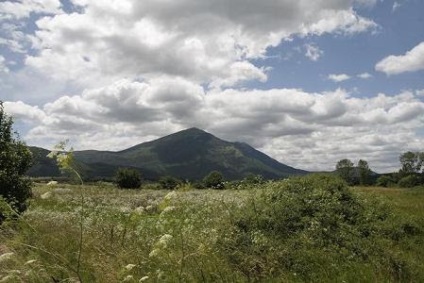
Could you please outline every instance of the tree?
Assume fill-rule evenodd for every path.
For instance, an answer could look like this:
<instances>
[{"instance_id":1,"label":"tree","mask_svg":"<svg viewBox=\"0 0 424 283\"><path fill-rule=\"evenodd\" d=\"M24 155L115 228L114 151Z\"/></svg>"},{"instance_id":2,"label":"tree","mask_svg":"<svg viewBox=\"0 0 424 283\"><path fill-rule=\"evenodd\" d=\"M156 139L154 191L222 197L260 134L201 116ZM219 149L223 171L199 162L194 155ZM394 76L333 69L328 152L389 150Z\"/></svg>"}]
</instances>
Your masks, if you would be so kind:
<instances>
[{"instance_id":1,"label":"tree","mask_svg":"<svg viewBox=\"0 0 424 283\"><path fill-rule=\"evenodd\" d=\"M0 197L4 198L11 207L18 212L23 212L26 208L26 201L31 195L31 183L29 179L24 176L25 172L29 169L32 163L32 154L23 142L20 141L16 133L12 132L13 119L4 112L3 104L0 100ZM2 213L0 210L0 222L1 224Z\"/></svg>"},{"instance_id":2,"label":"tree","mask_svg":"<svg viewBox=\"0 0 424 283\"><path fill-rule=\"evenodd\" d=\"M116 182L119 188L132 189L136 189L140 187L141 185L141 179L140 172L135 169L125 168L121 168L117 170L116 177L115 176Z\"/></svg>"},{"instance_id":3,"label":"tree","mask_svg":"<svg viewBox=\"0 0 424 283\"><path fill-rule=\"evenodd\" d=\"M224 188L223 177L221 173L217 171L212 171L203 179L203 183L206 188L221 189L223 189Z\"/></svg>"},{"instance_id":4,"label":"tree","mask_svg":"<svg viewBox=\"0 0 424 283\"><path fill-rule=\"evenodd\" d=\"M336 165L336 171L338 175L350 185L354 185L354 170L353 163L351 160L347 159L341 159Z\"/></svg>"},{"instance_id":5,"label":"tree","mask_svg":"<svg viewBox=\"0 0 424 283\"><path fill-rule=\"evenodd\" d=\"M415 152L408 151L408 152L403 153L399 158L401 164L401 168L399 173L403 176L407 176L412 174L419 173L423 164L424 158L423 153Z\"/></svg>"},{"instance_id":6,"label":"tree","mask_svg":"<svg viewBox=\"0 0 424 283\"><path fill-rule=\"evenodd\" d=\"M358 165L357 165L359 173L359 183L362 185L370 185L371 183L371 171L370 169L367 161L361 159L361 160L358 161Z\"/></svg>"}]
</instances>

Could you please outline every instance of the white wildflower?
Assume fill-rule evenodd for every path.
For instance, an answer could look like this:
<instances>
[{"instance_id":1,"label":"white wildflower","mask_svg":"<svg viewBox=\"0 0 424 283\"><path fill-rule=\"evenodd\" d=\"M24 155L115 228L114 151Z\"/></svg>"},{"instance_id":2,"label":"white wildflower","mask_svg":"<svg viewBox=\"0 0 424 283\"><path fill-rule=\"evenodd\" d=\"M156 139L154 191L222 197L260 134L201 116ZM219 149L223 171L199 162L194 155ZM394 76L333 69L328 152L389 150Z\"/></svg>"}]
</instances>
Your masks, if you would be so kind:
<instances>
[{"instance_id":1,"label":"white wildflower","mask_svg":"<svg viewBox=\"0 0 424 283\"><path fill-rule=\"evenodd\" d=\"M159 249L153 249L149 254L150 259L151 258L156 257L159 255L160 251Z\"/></svg>"},{"instance_id":2,"label":"white wildflower","mask_svg":"<svg viewBox=\"0 0 424 283\"><path fill-rule=\"evenodd\" d=\"M177 194L175 191L172 191L170 192L166 195L165 195L164 199L167 201L169 201L175 198L176 198Z\"/></svg>"},{"instance_id":3,"label":"white wildflower","mask_svg":"<svg viewBox=\"0 0 424 283\"><path fill-rule=\"evenodd\" d=\"M143 282L149 279L149 276L146 276L142 277L139 281L139 282Z\"/></svg>"},{"instance_id":4,"label":"white wildflower","mask_svg":"<svg viewBox=\"0 0 424 283\"><path fill-rule=\"evenodd\" d=\"M10 253L5 253L1 255L0 256L0 262L2 262L10 260L14 255L14 253L12 252L8 252Z\"/></svg>"},{"instance_id":5,"label":"white wildflower","mask_svg":"<svg viewBox=\"0 0 424 283\"><path fill-rule=\"evenodd\" d=\"M145 208L142 206L136 208L135 207L134 212L138 214L143 214L145 212Z\"/></svg>"},{"instance_id":6,"label":"white wildflower","mask_svg":"<svg viewBox=\"0 0 424 283\"><path fill-rule=\"evenodd\" d=\"M24 265L29 265L34 263L35 262L37 261L34 259L32 260L27 261Z\"/></svg>"},{"instance_id":7,"label":"white wildflower","mask_svg":"<svg viewBox=\"0 0 424 283\"><path fill-rule=\"evenodd\" d=\"M165 234L158 240L157 245L158 246L163 248L167 248L169 243L170 243L171 239L172 241L173 236L169 234Z\"/></svg>"},{"instance_id":8,"label":"white wildflower","mask_svg":"<svg viewBox=\"0 0 424 283\"><path fill-rule=\"evenodd\" d=\"M53 186L58 184L58 182L56 181L51 181L47 183L47 186Z\"/></svg>"},{"instance_id":9,"label":"white wildflower","mask_svg":"<svg viewBox=\"0 0 424 283\"><path fill-rule=\"evenodd\" d=\"M43 194L39 197L42 199L48 199L52 197L52 193L51 192L47 192Z\"/></svg>"},{"instance_id":10,"label":"white wildflower","mask_svg":"<svg viewBox=\"0 0 424 283\"><path fill-rule=\"evenodd\" d=\"M134 279L132 275L128 275L124 278L123 282L129 282L134 281Z\"/></svg>"},{"instance_id":11,"label":"white wildflower","mask_svg":"<svg viewBox=\"0 0 424 283\"><path fill-rule=\"evenodd\" d=\"M175 210L177 208L174 206L168 206L164 208L161 214L162 215L164 215Z\"/></svg>"},{"instance_id":12,"label":"white wildflower","mask_svg":"<svg viewBox=\"0 0 424 283\"><path fill-rule=\"evenodd\" d=\"M125 267L125 269L129 271L133 269L136 265L134 264L127 264Z\"/></svg>"}]
</instances>

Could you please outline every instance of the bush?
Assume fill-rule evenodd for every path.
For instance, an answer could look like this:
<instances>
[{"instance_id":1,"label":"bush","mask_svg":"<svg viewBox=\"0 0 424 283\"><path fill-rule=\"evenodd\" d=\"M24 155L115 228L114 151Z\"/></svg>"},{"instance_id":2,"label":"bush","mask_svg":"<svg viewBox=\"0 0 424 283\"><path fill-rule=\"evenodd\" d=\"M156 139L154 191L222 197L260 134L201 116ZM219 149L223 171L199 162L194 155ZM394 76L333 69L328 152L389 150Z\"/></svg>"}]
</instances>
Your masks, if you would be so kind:
<instances>
[{"instance_id":1,"label":"bush","mask_svg":"<svg viewBox=\"0 0 424 283\"><path fill-rule=\"evenodd\" d=\"M141 185L141 179L139 171L138 171L134 169L125 168L121 168L117 171L115 179L116 183L119 188L130 189L136 189L140 187Z\"/></svg>"},{"instance_id":2,"label":"bush","mask_svg":"<svg viewBox=\"0 0 424 283\"><path fill-rule=\"evenodd\" d=\"M203 183L206 188L218 189L222 189L224 188L223 177L221 173L217 171L212 171L203 179Z\"/></svg>"},{"instance_id":3,"label":"bush","mask_svg":"<svg viewBox=\"0 0 424 283\"><path fill-rule=\"evenodd\" d=\"M417 186L421 184L421 180L419 176L415 175L408 175L410 176L403 177L403 178L399 180L398 185L403 188L411 188Z\"/></svg>"},{"instance_id":4,"label":"bush","mask_svg":"<svg viewBox=\"0 0 424 283\"><path fill-rule=\"evenodd\" d=\"M173 190L179 185L182 183L177 179L171 176L164 176L166 177L162 177L159 179L159 183L162 189Z\"/></svg>"},{"instance_id":5,"label":"bush","mask_svg":"<svg viewBox=\"0 0 424 283\"><path fill-rule=\"evenodd\" d=\"M387 241L393 241L392 233L396 228L386 223L392 215L387 207L374 200L362 199L350 190L346 183L338 177L326 175L312 175L301 178L295 178L267 184L271 190L264 190L262 194L251 199L251 204L245 207L242 214L234 219L234 230L223 232L232 236L222 237L220 244L229 256L229 261L249 278L259 281L270 274L275 277L287 274L297 274L297 281L314 281L314 277L324 265L336 272L353 265L374 263L384 265L399 278L408 275L409 270L393 268L398 264L402 264L401 260L386 249ZM285 247L280 249L275 247Z\"/></svg>"},{"instance_id":6,"label":"bush","mask_svg":"<svg viewBox=\"0 0 424 283\"><path fill-rule=\"evenodd\" d=\"M395 186L397 182L396 181L393 177L387 175L383 175L379 177L378 178L376 181L376 185L382 187L391 187Z\"/></svg>"},{"instance_id":7,"label":"bush","mask_svg":"<svg viewBox=\"0 0 424 283\"><path fill-rule=\"evenodd\" d=\"M12 118L5 114L1 100L0 102L0 197L3 197L9 204L12 208L18 212L23 212L27 206L26 201L31 195L31 184L30 180L24 177L25 172L30 168L32 161L32 155L28 148L12 133L12 126L13 122ZM2 216L0 211L0 224Z\"/></svg>"}]
</instances>

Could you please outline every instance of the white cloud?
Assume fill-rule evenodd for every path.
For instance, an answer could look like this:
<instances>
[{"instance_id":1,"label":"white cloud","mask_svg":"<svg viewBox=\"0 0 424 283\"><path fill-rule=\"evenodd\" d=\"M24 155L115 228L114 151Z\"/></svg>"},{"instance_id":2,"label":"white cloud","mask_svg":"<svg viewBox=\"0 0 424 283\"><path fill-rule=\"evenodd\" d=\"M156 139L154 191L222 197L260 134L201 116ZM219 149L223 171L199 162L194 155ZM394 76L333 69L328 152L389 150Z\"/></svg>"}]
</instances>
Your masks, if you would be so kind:
<instances>
[{"instance_id":1,"label":"white cloud","mask_svg":"<svg viewBox=\"0 0 424 283\"><path fill-rule=\"evenodd\" d=\"M351 78L349 75L345 74L331 74L328 76L328 80L329 79L335 82L340 82L348 80Z\"/></svg>"},{"instance_id":2,"label":"white cloud","mask_svg":"<svg viewBox=\"0 0 424 283\"><path fill-rule=\"evenodd\" d=\"M395 12L399 7L400 9L401 5L399 2L395 1L392 8L392 12Z\"/></svg>"},{"instance_id":3,"label":"white cloud","mask_svg":"<svg viewBox=\"0 0 424 283\"><path fill-rule=\"evenodd\" d=\"M378 71L386 73L388 75L394 75L409 72L424 70L424 42L422 42L416 46L405 54L406 55L402 55L396 56L392 55L385 58L376 64L375 69Z\"/></svg>"},{"instance_id":4,"label":"white cloud","mask_svg":"<svg viewBox=\"0 0 424 283\"><path fill-rule=\"evenodd\" d=\"M85 6L82 13L60 14L53 17L45 17L37 21L38 30L33 37L33 48L38 49L38 54L27 57L26 64L41 71L58 80L68 81L84 87L98 87L125 77L149 79L162 75L183 77L189 80L215 87L219 86L228 87L246 80L256 80L263 81L267 79L266 68L262 69L254 65L251 59L265 57L268 48L279 45L281 41L297 35L304 36L313 34L317 35L328 33L349 34L367 31L374 28L377 24L360 16L350 7L351 1L320 1L312 3L305 1L247 1L242 0L224 1L205 1L189 0L170 2L148 0L142 1L129 0L117 1L77 2ZM318 49L310 48L306 55L315 60L323 53Z\"/></svg>"},{"instance_id":5,"label":"white cloud","mask_svg":"<svg viewBox=\"0 0 424 283\"><path fill-rule=\"evenodd\" d=\"M8 73L9 71L8 67L6 65L5 59L1 54L0 56L0 73Z\"/></svg>"},{"instance_id":6,"label":"white cloud","mask_svg":"<svg viewBox=\"0 0 424 283\"><path fill-rule=\"evenodd\" d=\"M309 58L309 59L313 61L317 61L324 53L323 51L316 46L312 44L306 44L305 47L306 51L305 56Z\"/></svg>"},{"instance_id":7,"label":"white cloud","mask_svg":"<svg viewBox=\"0 0 424 283\"><path fill-rule=\"evenodd\" d=\"M46 115L44 111L40 110L37 106L33 106L26 104L25 103L21 101L15 102L11 102L5 101L7 102L4 102L5 111L10 115L17 119L21 119L26 121L27 122L39 124L44 122L43 121L46 119Z\"/></svg>"},{"instance_id":8,"label":"white cloud","mask_svg":"<svg viewBox=\"0 0 424 283\"><path fill-rule=\"evenodd\" d=\"M295 89L245 90L232 89L204 91L202 87L187 80L171 78L161 78L139 82L122 80L105 87L87 90L80 95L60 98L53 102L44 105L41 109L18 102L8 102L5 107L19 119L30 120L37 124L24 138L30 144L42 145L47 147L53 145L56 141L74 137L73 143L77 149L113 149L118 150L186 128L194 126L207 130L219 137L229 140L247 142L284 163L309 170L331 170L338 160L345 158L368 160L373 168L381 172L396 169L398 155L404 150L417 149L421 146L420 139L415 136L415 130L423 127L424 102L412 92L406 92L393 96L379 95L372 98L354 98L342 89L330 92L318 93L310 93Z\"/></svg>"},{"instance_id":9,"label":"white cloud","mask_svg":"<svg viewBox=\"0 0 424 283\"><path fill-rule=\"evenodd\" d=\"M358 75L358 78L364 79L368 79L372 78L372 75L366 72L364 73L362 73Z\"/></svg>"},{"instance_id":10,"label":"white cloud","mask_svg":"<svg viewBox=\"0 0 424 283\"><path fill-rule=\"evenodd\" d=\"M61 4L59 0L31 0L9 1L6 0L0 3L0 20L5 19L17 19L28 18L31 13L48 13L52 14L59 13L60 11Z\"/></svg>"}]
</instances>

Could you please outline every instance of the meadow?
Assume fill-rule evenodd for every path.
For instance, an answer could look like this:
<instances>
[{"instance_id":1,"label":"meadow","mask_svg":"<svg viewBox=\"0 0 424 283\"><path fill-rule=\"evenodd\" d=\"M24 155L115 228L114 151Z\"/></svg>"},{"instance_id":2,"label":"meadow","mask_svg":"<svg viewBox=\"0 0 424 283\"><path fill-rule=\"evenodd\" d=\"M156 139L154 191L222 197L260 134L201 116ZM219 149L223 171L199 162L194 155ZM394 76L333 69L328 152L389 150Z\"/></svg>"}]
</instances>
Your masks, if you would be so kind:
<instances>
[{"instance_id":1,"label":"meadow","mask_svg":"<svg viewBox=\"0 0 424 283\"><path fill-rule=\"evenodd\" d=\"M113 184L103 183L84 185L57 184L53 186L35 183L29 208L20 218L5 222L0 228L0 282L420 282L424 281L424 188L407 189L368 187L348 187L337 180L311 177L257 184L240 184L226 190L196 190L188 183L173 191L156 189L152 184L139 190L117 189Z\"/></svg>"}]
</instances>

